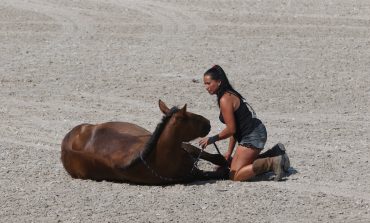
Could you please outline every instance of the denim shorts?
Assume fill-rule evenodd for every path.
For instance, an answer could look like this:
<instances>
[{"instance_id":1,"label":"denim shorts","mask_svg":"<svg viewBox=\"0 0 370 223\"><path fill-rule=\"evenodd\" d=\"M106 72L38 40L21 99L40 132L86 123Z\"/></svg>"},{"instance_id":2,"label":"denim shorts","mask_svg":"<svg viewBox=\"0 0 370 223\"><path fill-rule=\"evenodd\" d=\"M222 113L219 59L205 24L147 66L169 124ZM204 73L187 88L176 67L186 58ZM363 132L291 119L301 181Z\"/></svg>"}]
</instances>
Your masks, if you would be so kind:
<instances>
[{"instance_id":1,"label":"denim shorts","mask_svg":"<svg viewBox=\"0 0 370 223\"><path fill-rule=\"evenodd\" d=\"M267 132L265 127L263 123L260 123L252 132L247 135L243 136L239 143L239 145L250 148L255 149L263 149L267 140Z\"/></svg>"}]
</instances>

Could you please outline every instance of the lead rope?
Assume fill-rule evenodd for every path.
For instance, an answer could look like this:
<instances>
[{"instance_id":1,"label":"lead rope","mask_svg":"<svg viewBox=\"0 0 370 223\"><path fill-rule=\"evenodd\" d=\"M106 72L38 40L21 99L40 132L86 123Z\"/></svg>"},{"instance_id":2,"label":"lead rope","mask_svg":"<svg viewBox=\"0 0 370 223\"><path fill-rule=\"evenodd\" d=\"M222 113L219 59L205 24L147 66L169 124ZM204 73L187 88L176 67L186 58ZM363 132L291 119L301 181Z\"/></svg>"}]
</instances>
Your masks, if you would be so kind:
<instances>
[{"instance_id":1,"label":"lead rope","mask_svg":"<svg viewBox=\"0 0 370 223\"><path fill-rule=\"evenodd\" d=\"M217 151L219 155L223 156L220 152L220 151L216 143L213 143L213 144ZM226 160L229 166L228 167L230 170L230 165L231 165L229 161L230 160Z\"/></svg>"},{"instance_id":2,"label":"lead rope","mask_svg":"<svg viewBox=\"0 0 370 223\"><path fill-rule=\"evenodd\" d=\"M218 153L218 154L222 156L222 154L221 154L219 149L216 143L213 143L213 144L216 149Z\"/></svg>"},{"instance_id":3,"label":"lead rope","mask_svg":"<svg viewBox=\"0 0 370 223\"><path fill-rule=\"evenodd\" d=\"M198 157L196 159L190 172L191 174L193 172L194 168L198 168L198 165L197 165L200 159L200 157L202 153L205 149L205 148L206 147L202 148L198 155Z\"/></svg>"}]
</instances>

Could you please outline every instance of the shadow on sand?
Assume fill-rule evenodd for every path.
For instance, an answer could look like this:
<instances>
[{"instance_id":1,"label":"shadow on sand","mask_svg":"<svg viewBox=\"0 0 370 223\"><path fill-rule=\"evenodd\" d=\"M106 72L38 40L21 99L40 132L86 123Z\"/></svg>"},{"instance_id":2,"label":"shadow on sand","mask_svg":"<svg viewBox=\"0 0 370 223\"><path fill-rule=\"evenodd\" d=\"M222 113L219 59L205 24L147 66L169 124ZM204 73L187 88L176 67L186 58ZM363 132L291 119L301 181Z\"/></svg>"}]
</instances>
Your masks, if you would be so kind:
<instances>
[{"instance_id":1,"label":"shadow on sand","mask_svg":"<svg viewBox=\"0 0 370 223\"><path fill-rule=\"evenodd\" d=\"M273 181L275 176L273 172L269 172L257 176L247 181L249 182L268 181ZM212 184L223 180L204 180L200 181L197 181L189 183L184 184L186 185L192 186L195 185L199 185ZM288 181L290 176L295 174L299 172L295 169L296 168L290 167L288 170L288 172L285 172L285 176L283 177L281 181Z\"/></svg>"}]
</instances>

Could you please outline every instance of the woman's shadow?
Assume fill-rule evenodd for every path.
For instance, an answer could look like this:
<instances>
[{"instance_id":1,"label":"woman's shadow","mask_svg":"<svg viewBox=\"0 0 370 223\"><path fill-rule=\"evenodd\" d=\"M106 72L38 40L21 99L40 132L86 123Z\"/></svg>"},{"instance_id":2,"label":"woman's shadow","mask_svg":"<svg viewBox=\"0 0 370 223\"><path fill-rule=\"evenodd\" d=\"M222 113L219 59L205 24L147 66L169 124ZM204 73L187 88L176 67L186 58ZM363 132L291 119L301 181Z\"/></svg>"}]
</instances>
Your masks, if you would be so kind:
<instances>
[{"instance_id":1,"label":"woman's shadow","mask_svg":"<svg viewBox=\"0 0 370 223\"><path fill-rule=\"evenodd\" d=\"M266 173L265 173L255 176L252 179L248 180L254 182L263 181L273 181L275 176L275 174L271 171ZM289 171L284 171L284 175L282 179L279 181L288 181L290 176L295 174L298 173L299 173L295 168L291 166L288 170Z\"/></svg>"}]
</instances>

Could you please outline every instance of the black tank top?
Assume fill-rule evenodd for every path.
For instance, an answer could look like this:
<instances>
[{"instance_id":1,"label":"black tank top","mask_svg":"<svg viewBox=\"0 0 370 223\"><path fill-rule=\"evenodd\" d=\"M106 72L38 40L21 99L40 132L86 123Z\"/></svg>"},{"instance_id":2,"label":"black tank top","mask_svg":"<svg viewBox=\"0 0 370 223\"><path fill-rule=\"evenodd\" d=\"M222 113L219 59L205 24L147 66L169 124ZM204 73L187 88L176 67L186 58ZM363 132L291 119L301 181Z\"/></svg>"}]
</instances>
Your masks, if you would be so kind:
<instances>
[{"instance_id":1,"label":"black tank top","mask_svg":"<svg viewBox=\"0 0 370 223\"><path fill-rule=\"evenodd\" d=\"M234 135L235 139L239 142L240 142L242 138L252 132L254 128L258 126L261 122L259 119L255 118L252 117L252 113L248 108L241 98L239 98L240 100L240 104L236 111L234 111L234 113L236 124L236 132ZM221 112L220 113L219 118L221 122L225 124L224 119Z\"/></svg>"}]
</instances>

